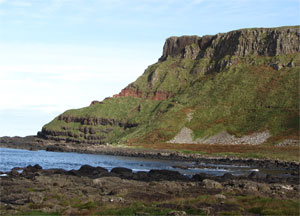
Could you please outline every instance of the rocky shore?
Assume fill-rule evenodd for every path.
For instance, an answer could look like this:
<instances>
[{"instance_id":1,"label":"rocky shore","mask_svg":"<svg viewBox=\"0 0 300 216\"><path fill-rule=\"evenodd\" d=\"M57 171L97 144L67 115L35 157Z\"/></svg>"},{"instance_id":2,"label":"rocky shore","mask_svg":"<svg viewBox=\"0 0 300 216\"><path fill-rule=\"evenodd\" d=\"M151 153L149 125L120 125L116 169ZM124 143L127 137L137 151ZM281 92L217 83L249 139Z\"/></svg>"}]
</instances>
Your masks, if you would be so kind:
<instances>
[{"instance_id":1,"label":"rocky shore","mask_svg":"<svg viewBox=\"0 0 300 216\"><path fill-rule=\"evenodd\" d=\"M9 215L33 213L50 213L56 215L89 215L96 214L103 215L117 214L117 208L121 212L130 209L130 214L137 215L167 214L172 215L215 215L223 213L237 213L251 215L256 211L252 206L242 204L247 200L256 199L256 202L274 202L288 202L292 204L299 200L299 185L297 181L282 179L275 179L269 176L261 176L255 172L247 176L234 176L227 174L218 177L205 174L197 174L190 178L175 171L165 170L152 170L148 172L133 172L129 169L120 167L113 168L110 172L106 168L84 165L79 170L45 169L38 165L21 168L15 168L7 173L1 173L0 182L0 207L1 215ZM283 211L299 211L299 206L292 209Z\"/></svg>"},{"instance_id":2,"label":"rocky shore","mask_svg":"<svg viewBox=\"0 0 300 216\"><path fill-rule=\"evenodd\" d=\"M213 157L200 154L191 154L181 153L169 150L164 150L144 149L114 146L112 145L90 145L74 143L58 142L54 142L50 140L41 139L35 136L28 136L26 137L0 137L0 147L19 149L36 150L42 150L58 152L72 152L92 154L98 154L120 156L147 158L182 161L192 161L200 163L213 163L217 164L240 165L244 165L258 168L279 169L284 169L288 174L292 174L294 176L299 176L300 164L298 161L286 161L263 159L243 158L239 158L223 156Z\"/></svg>"}]
</instances>

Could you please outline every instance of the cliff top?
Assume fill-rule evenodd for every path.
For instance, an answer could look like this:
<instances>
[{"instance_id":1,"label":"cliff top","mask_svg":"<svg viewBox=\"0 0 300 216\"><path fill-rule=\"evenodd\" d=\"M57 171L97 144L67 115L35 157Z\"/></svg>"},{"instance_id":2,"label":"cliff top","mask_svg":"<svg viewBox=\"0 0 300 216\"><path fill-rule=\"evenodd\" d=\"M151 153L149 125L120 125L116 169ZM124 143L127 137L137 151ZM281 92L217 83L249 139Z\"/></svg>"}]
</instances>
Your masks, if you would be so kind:
<instances>
[{"instance_id":1,"label":"cliff top","mask_svg":"<svg viewBox=\"0 0 300 216\"><path fill-rule=\"evenodd\" d=\"M188 52L187 47L190 46L195 46L190 49L194 54L192 58L197 58L199 53L203 54L207 47L212 47L215 51L215 57L219 51L225 54L243 56L250 54L254 54L264 56L273 56L283 54L289 54L299 52L300 48L299 49L300 26L281 26L283 27L271 28L248 28L236 30L225 33L219 33L215 35L205 35L201 37L196 35L190 36L174 36L167 38L163 49L163 53L159 60L160 61L166 60L169 56L173 57Z\"/></svg>"}]
</instances>

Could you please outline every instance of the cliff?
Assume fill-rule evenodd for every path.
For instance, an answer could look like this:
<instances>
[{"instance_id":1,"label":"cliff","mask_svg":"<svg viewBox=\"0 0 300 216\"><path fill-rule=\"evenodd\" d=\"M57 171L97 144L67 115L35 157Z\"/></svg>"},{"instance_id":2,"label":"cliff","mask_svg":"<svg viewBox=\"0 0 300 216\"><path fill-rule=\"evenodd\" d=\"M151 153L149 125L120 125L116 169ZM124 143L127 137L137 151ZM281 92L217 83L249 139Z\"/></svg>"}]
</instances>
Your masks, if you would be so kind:
<instances>
[{"instance_id":1,"label":"cliff","mask_svg":"<svg viewBox=\"0 0 300 216\"><path fill-rule=\"evenodd\" d=\"M163 48L163 53L156 64L150 65L138 79L126 87L118 94L101 102L94 101L90 106L82 109L66 111L44 127L38 135L43 138L69 142L91 143L136 142L163 142L172 141L182 129L187 128L189 132L188 139L190 143L206 143L210 140L219 140L211 138L219 134L226 134L228 142L233 142L231 138L235 137L247 144L248 140L241 137L262 133L268 134L264 140L254 143L275 142L285 139L298 139L299 127L298 101L299 96L300 42L300 26L290 27L245 29L201 37L193 36L171 37L167 39Z\"/></svg>"}]
</instances>

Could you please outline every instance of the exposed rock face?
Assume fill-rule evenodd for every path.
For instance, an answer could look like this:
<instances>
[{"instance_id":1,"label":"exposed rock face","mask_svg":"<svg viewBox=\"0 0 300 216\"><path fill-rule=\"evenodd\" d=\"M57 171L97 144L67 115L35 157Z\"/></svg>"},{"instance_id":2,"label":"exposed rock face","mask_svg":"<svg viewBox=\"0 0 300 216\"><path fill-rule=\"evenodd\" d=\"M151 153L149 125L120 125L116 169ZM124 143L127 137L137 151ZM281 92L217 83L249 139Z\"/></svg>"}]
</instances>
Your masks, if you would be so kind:
<instances>
[{"instance_id":1,"label":"exposed rock face","mask_svg":"<svg viewBox=\"0 0 300 216\"><path fill-rule=\"evenodd\" d=\"M142 97L142 92L137 89L132 89L128 87L127 87L123 89L122 89L120 93L118 94L113 95L113 98L124 97L132 96L135 97L140 97L138 98Z\"/></svg>"},{"instance_id":2,"label":"exposed rock face","mask_svg":"<svg viewBox=\"0 0 300 216\"><path fill-rule=\"evenodd\" d=\"M66 122L67 123L74 122L78 122L82 124L80 125L111 125L109 126L115 125L126 128L136 127L138 125L134 123L124 122L115 119L101 118L89 117L85 117L67 116L61 115L57 118L60 120L62 120ZM90 128L90 133L94 133L91 130Z\"/></svg>"},{"instance_id":3,"label":"exposed rock face","mask_svg":"<svg viewBox=\"0 0 300 216\"><path fill-rule=\"evenodd\" d=\"M180 37L171 37L167 39L164 45L163 50L163 54L160 58L160 59L158 60L163 61L169 56L171 56L173 57L177 55L182 53L188 45L197 44L200 38L198 37L200 36L184 36Z\"/></svg>"},{"instance_id":4,"label":"exposed rock face","mask_svg":"<svg viewBox=\"0 0 300 216\"><path fill-rule=\"evenodd\" d=\"M157 91L152 94L147 93L145 94L137 89L135 89L130 86L129 86L125 88L118 94L113 95L113 98L123 97L127 97L129 96L141 98L156 100L158 101L167 99L173 96L174 94L166 92Z\"/></svg>"},{"instance_id":5,"label":"exposed rock face","mask_svg":"<svg viewBox=\"0 0 300 216\"><path fill-rule=\"evenodd\" d=\"M266 28L256 29L246 29L233 31L226 33L218 34L214 36L202 36L204 37L193 36L171 37L166 40L163 51L163 54L159 60L163 61L170 57L176 56L180 54L183 58L188 58L193 59L206 57L216 59L220 59L228 55L234 55L243 57L247 55L274 56L278 55L295 53L300 51L300 39L299 41L300 33L300 28L292 28L284 27L279 29Z\"/></svg>"},{"instance_id":6,"label":"exposed rock face","mask_svg":"<svg viewBox=\"0 0 300 216\"><path fill-rule=\"evenodd\" d=\"M49 130L46 128L42 128L42 131L38 133L39 137L53 140L58 141L62 141L80 143L101 144L105 144L106 135L113 130L110 126L115 126L126 129L136 127L139 125L135 123L124 122L114 119L103 118L87 117L81 117L69 116L59 115L58 119L67 123L79 123L83 126L78 128L79 133L75 133L71 131L69 127L62 127L61 130ZM95 128L92 126L100 126L98 125L106 126L110 127L103 129ZM102 135L97 135L99 131ZM85 140L79 140L78 138L81 138Z\"/></svg>"}]
</instances>

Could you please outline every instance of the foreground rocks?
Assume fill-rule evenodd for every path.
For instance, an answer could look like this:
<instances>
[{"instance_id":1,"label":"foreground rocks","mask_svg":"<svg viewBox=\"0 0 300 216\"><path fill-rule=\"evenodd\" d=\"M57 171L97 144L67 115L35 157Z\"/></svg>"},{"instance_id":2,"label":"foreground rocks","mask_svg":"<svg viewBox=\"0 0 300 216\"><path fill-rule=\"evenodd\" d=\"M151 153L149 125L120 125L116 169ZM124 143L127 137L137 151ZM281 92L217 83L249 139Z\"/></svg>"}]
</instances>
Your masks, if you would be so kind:
<instances>
[{"instance_id":1,"label":"foreground rocks","mask_svg":"<svg viewBox=\"0 0 300 216\"><path fill-rule=\"evenodd\" d=\"M88 215L98 212L105 214L110 214L108 209L121 208L127 208L138 203L143 203L144 207L139 207L145 211L151 210L147 206L170 215L183 215L186 213L202 213L217 214L225 210L229 212L239 211L243 214L247 212L247 208L241 211L238 202L234 205L227 202L229 200L235 199L236 196L255 197L269 197L273 199L284 200L299 200L299 183L274 183L263 181L258 182L255 178L250 178L253 174L249 176L235 177L226 175L218 177L201 174L197 174L191 178L184 176L177 172L166 170L152 170L149 172L140 172L134 173L129 169L120 167L112 169L110 172L106 169L101 167L92 167L88 165L84 165L78 170L72 170L68 171L60 169L43 170L39 165L25 167L21 169L14 169L8 173L1 174L0 181L1 185L0 190L0 205L1 215L20 214L33 211L49 213L54 212L63 215ZM188 201L197 200L197 205L178 204L178 200L184 200ZM206 196L205 201L201 201L202 198ZM210 200L206 200L208 196ZM141 214L142 212L134 212Z\"/></svg>"}]
</instances>

